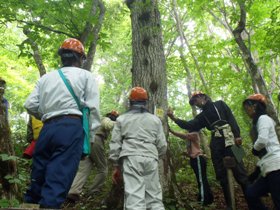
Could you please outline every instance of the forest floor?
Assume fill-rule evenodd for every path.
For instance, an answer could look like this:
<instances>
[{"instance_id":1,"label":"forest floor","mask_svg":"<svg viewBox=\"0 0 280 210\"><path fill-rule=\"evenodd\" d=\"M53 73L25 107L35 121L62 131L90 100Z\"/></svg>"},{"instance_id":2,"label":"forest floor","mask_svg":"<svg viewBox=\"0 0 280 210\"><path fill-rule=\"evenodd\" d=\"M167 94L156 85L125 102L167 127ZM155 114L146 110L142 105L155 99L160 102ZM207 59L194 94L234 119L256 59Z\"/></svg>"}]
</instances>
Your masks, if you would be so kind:
<instances>
[{"instance_id":1,"label":"forest floor","mask_svg":"<svg viewBox=\"0 0 280 210\"><path fill-rule=\"evenodd\" d=\"M121 192L117 193L118 198L114 197L110 197L109 192L108 194L109 189L104 189L104 192L93 196L82 196L80 201L74 206L69 205L64 207L63 210L123 210L122 203L122 198L123 196ZM197 192L193 186L181 186L184 192L184 196L182 197L183 203L187 203L193 210L224 210L226 207L224 203L223 193L219 186L211 187L214 195L214 202L210 205L206 207L199 204L196 200L197 196ZM235 190L236 210L248 210L248 208L241 189L238 185L235 185ZM165 199L165 210L190 210L190 208L183 207L173 202L169 199ZM106 197L111 201L115 200L119 200L119 204L116 206L112 206L110 207L105 205L104 201ZM270 209L273 209L273 204L272 206L271 198L267 197L262 199Z\"/></svg>"}]
</instances>

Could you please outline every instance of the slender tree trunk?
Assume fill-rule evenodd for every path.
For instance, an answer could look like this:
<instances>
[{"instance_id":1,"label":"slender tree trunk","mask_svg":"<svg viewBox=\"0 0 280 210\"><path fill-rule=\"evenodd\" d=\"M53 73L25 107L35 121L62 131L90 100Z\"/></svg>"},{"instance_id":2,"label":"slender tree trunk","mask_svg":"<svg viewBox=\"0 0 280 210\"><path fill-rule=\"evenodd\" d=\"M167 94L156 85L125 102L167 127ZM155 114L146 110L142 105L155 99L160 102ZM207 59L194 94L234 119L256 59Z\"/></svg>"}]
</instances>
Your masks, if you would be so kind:
<instances>
[{"instance_id":1,"label":"slender tree trunk","mask_svg":"<svg viewBox=\"0 0 280 210\"><path fill-rule=\"evenodd\" d=\"M147 90L149 95L149 103L148 108L151 113L156 113L162 120L166 135L168 137L167 120L166 112L167 108L167 87L166 64L162 40L162 33L160 17L157 0L148 0L144 1L140 0L127 0L126 2L131 12L132 36L132 56L133 54L132 63L132 86L141 86ZM162 183L165 195L168 191L170 196L174 196L180 203L180 192L177 185L175 173L172 167L172 160L169 148L167 152L167 157L163 164L164 166L164 176L161 176Z\"/></svg>"},{"instance_id":2,"label":"slender tree trunk","mask_svg":"<svg viewBox=\"0 0 280 210\"><path fill-rule=\"evenodd\" d=\"M28 38L28 39L24 41L27 42L31 47L33 51L33 54L32 55L37 66L40 74L40 77L44 75L46 72L46 71L45 67L43 63L41 54L39 50L39 48L37 44L34 40L31 39L33 38ZM23 31L26 36L29 37L28 34L29 36L30 32L29 29L24 29Z\"/></svg>"},{"instance_id":3,"label":"slender tree trunk","mask_svg":"<svg viewBox=\"0 0 280 210\"><path fill-rule=\"evenodd\" d=\"M180 44L179 51L181 60L187 75L187 81L186 83L187 87L189 100L191 97L191 93L193 92L192 87L192 76L185 57L184 52L184 43L185 43L194 61L196 68L197 69L203 84L205 91L208 92L208 86L204 78L204 76L201 69L197 59L194 53L191 48L187 38L184 34L184 30L182 24L181 18L177 10L177 2L176 0L172 0L172 9L174 14L176 25L177 31L180 38L181 46ZM204 151L207 155L209 157L211 156L210 151L208 144L208 140L203 133L200 133L202 145ZM193 116L197 116L197 110L196 112L195 106L192 106L192 110Z\"/></svg>"},{"instance_id":4,"label":"slender tree trunk","mask_svg":"<svg viewBox=\"0 0 280 210\"><path fill-rule=\"evenodd\" d=\"M260 93L264 94L268 100L267 112L276 122L279 128L280 123L279 119L277 115L277 111L272 100L271 95L268 90L259 68L254 61L251 51L249 50L241 36L242 31L246 30L245 29L246 21L246 14L245 3L242 1L238 1L238 2L240 9L240 19L238 25L233 31L233 33L235 40L239 47L243 57L250 71L249 72L251 76L257 85L259 89ZM277 129L277 134L279 138L280 136L279 129Z\"/></svg>"},{"instance_id":5,"label":"slender tree trunk","mask_svg":"<svg viewBox=\"0 0 280 210\"><path fill-rule=\"evenodd\" d=\"M97 45L99 37L99 33L100 33L104 18L105 12L105 8L104 4L102 0L93 0L93 4L92 15L96 15L96 7L100 8L99 9L99 12L98 21L94 26L90 25L92 26L88 25L91 23L87 23L87 24L88 26L85 27L85 32L81 38L82 41L86 41L87 39L86 30L87 32L88 28L91 28L91 32L93 37L92 41L90 43L89 49L87 55L87 61L84 66L83 68L89 70L90 72L93 64L93 63Z\"/></svg>"}]
</instances>

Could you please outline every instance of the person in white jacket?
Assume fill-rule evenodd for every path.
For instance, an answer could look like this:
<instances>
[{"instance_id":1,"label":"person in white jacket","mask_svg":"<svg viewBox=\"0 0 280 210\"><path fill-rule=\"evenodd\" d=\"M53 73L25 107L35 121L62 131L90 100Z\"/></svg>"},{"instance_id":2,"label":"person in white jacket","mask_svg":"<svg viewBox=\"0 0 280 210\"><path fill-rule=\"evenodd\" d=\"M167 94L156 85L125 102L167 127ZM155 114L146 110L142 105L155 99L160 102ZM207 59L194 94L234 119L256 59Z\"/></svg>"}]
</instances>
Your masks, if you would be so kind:
<instances>
[{"instance_id":1,"label":"person in white jacket","mask_svg":"<svg viewBox=\"0 0 280 210\"><path fill-rule=\"evenodd\" d=\"M110 155L109 159L112 161L115 168L113 174L113 182L119 182L122 170L124 185L125 196L124 201L124 209L127 210L146 209L155 210L165 210L162 201L162 192L159 179L158 166L159 158L165 155L167 147L167 143L165 137L161 120L156 116L148 112L146 108L148 97L146 90L141 87L133 87L129 95L130 105L130 110L118 117L116 123L112 132L112 136L110 144Z\"/></svg>"},{"instance_id":2,"label":"person in white jacket","mask_svg":"<svg viewBox=\"0 0 280 210\"><path fill-rule=\"evenodd\" d=\"M24 198L25 202L39 204L41 208L59 209L64 201L70 188L78 167L78 165L83 153L84 133L82 117L82 113L76 101L66 86L58 71L51 71L40 78L31 94L28 97L24 105L28 113L41 120L44 124L40 133L33 155L31 178L31 182ZM59 49L58 53L61 58L62 65L61 72L71 87L82 107L87 107L90 112L89 120L90 136L93 137L96 129L100 125L99 106L99 93L97 84L92 74L81 67L85 58L85 53L83 44L78 39L70 38L64 41Z\"/></svg>"},{"instance_id":3,"label":"person in white jacket","mask_svg":"<svg viewBox=\"0 0 280 210\"><path fill-rule=\"evenodd\" d=\"M248 115L252 120L253 127L251 132L251 136L253 141L253 147L252 151L254 155L259 157L259 161L257 163L257 167L254 173L249 176L249 180L253 182L247 189L247 196L251 204L250 210L265 210L267 209L263 203L262 203L260 198L268 193L270 193L276 209L280 210L280 146L279 141L276 134L275 127L275 123L273 119L267 115L266 110L267 101L264 95L260 94L253 94L248 97L243 103L243 107Z\"/></svg>"}]
</instances>

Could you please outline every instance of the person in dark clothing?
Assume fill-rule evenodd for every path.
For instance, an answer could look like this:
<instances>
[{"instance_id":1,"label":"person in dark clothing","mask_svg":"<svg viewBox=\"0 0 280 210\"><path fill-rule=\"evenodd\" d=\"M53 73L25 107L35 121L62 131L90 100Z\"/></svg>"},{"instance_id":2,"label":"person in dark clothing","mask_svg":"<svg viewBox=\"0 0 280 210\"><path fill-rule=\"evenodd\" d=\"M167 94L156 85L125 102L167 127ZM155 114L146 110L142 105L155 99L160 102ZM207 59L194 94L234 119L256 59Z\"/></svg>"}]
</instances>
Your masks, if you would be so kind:
<instances>
[{"instance_id":1,"label":"person in dark clothing","mask_svg":"<svg viewBox=\"0 0 280 210\"><path fill-rule=\"evenodd\" d=\"M226 169L223 162L223 158L227 156L235 157L231 149L234 144L239 146L242 144L242 140L240 136L240 130L238 125L233 115L231 110L224 101L221 100L213 102L209 96L201 92L194 92L189 102L191 106L196 106L202 110L194 119L188 121L179 119L175 117L171 109L168 110L167 115L180 127L187 130L199 130L203 128L206 128L211 131L211 140L210 144L211 154L213 164L216 175L217 180L219 181L222 188L226 204L228 210L232 209L232 204L230 196L228 179ZM248 184L247 173L241 160L240 162L236 161L236 166L232 170L234 178L241 187L244 193Z\"/></svg>"}]
</instances>

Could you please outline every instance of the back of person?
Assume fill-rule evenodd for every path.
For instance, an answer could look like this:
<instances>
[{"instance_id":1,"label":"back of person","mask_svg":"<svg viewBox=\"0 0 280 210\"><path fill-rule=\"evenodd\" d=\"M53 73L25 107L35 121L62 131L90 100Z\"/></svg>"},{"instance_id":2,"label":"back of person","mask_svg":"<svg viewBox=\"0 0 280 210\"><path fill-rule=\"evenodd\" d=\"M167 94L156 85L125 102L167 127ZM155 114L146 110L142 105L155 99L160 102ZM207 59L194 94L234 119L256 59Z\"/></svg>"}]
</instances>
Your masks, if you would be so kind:
<instances>
[{"instance_id":1,"label":"back of person","mask_svg":"<svg viewBox=\"0 0 280 210\"><path fill-rule=\"evenodd\" d=\"M90 131L90 136L93 137L96 129L100 124L99 109L99 93L97 85L93 75L86 70L80 68L86 57L83 44L78 39L70 38L64 41L58 51L58 54L61 58L62 66L61 70L51 72L40 78L34 89L27 99L24 105L28 113L43 121L44 124L40 133L33 155L31 178L31 183L25 194L24 199L26 203L35 203L40 204L40 208L44 208L59 209L64 201L70 188L78 168L79 162L82 156L84 143L89 143L84 138ZM83 108L90 111L89 120L85 119Z\"/></svg>"},{"instance_id":2,"label":"back of person","mask_svg":"<svg viewBox=\"0 0 280 210\"><path fill-rule=\"evenodd\" d=\"M129 210L140 209L163 210L164 208L162 201L162 193L159 180L158 159L165 154L167 146L163 129L162 124L159 118L149 113L146 108L148 97L147 91L141 87L134 87L130 92L129 101L130 99L130 111L118 117L112 133L112 138L110 144L110 160L114 163L113 183L118 184L120 183L121 170L123 176L125 196L124 201L124 209Z\"/></svg>"},{"instance_id":3,"label":"back of person","mask_svg":"<svg viewBox=\"0 0 280 210\"><path fill-rule=\"evenodd\" d=\"M121 135L123 138L123 143L122 150L120 156L137 155L151 157L158 159L158 152L157 147L159 138L163 139L163 137L159 137L161 125L160 119L153 115L148 112L142 113L136 110L132 110L125 114L120 116L117 120L117 124L120 123L121 125Z\"/></svg>"},{"instance_id":4,"label":"back of person","mask_svg":"<svg viewBox=\"0 0 280 210\"><path fill-rule=\"evenodd\" d=\"M40 104L39 108L39 112L43 114L42 121L43 121L52 117L61 115L67 112L73 114L81 114L77 107L77 105L73 99L72 95L70 93L60 77L57 71L54 71L42 77L40 84L39 90L40 98L39 100ZM83 100L85 98L93 98L97 96L85 96L84 87L86 85L92 85L92 89L96 89L92 83L88 84L88 80L93 76L89 72L77 67L63 67L61 69L74 91L77 97L81 99L81 104L87 106Z\"/></svg>"}]
</instances>

